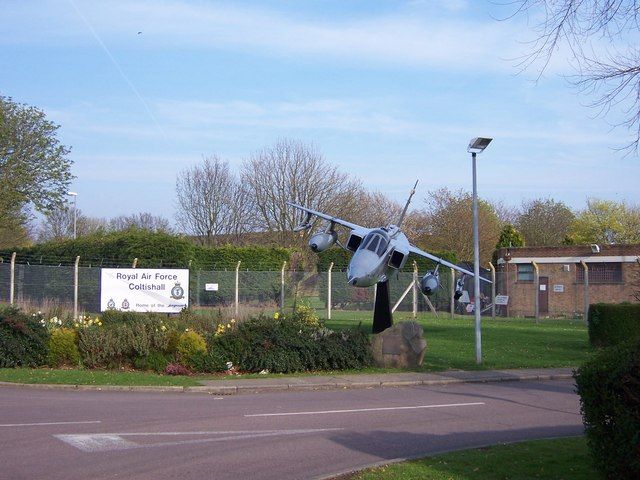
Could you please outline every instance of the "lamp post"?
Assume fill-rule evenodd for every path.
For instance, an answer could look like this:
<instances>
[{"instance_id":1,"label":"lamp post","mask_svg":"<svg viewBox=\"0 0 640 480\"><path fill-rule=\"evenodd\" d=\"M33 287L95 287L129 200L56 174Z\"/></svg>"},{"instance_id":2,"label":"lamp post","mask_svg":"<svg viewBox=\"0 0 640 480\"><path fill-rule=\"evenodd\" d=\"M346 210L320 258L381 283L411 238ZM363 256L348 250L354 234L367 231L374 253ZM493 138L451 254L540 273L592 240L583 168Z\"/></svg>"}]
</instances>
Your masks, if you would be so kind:
<instances>
[{"instance_id":1,"label":"lamp post","mask_svg":"<svg viewBox=\"0 0 640 480\"><path fill-rule=\"evenodd\" d=\"M484 150L493 139L478 137L472 139L468 146L468 150L472 155L472 171L473 193L473 231L474 253L474 303L475 325L476 351L476 363L481 365L482 361L481 326L480 296L479 257L479 244L477 187L476 176L476 155Z\"/></svg>"},{"instance_id":2,"label":"lamp post","mask_svg":"<svg viewBox=\"0 0 640 480\"><path fill-rule=\"evenodd\" d=\"M78 194L75 192L69 191L68 190L67 195L72 196L74 199L74 211L73 232L73 238L76 239L77 237L77 198Z\"/></svg>"}]
</instances>

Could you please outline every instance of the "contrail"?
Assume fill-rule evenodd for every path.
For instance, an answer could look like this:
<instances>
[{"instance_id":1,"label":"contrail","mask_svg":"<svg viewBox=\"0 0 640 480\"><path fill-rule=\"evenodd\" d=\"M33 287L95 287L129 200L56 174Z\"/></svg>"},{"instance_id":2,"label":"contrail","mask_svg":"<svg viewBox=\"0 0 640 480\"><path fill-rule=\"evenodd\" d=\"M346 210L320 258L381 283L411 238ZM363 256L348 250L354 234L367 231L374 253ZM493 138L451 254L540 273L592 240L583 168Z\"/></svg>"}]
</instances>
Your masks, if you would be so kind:
<instances>
[{"instance_id":1,"label":"contrail","mask_svg":"<svg viewBox=\"0 0 640 480\"><path fill-rule=\"evenodd\" d=\"M88 20L77 6L74 0L69 0L78 15L92 34L95 40L96 40L121 76L131 89L133 92L143 105L147 113L152 120L166 142L167 140L166 134L147 103L133 83L130 80L122 69L117 61Z\"/></svg>"}]
</instances>

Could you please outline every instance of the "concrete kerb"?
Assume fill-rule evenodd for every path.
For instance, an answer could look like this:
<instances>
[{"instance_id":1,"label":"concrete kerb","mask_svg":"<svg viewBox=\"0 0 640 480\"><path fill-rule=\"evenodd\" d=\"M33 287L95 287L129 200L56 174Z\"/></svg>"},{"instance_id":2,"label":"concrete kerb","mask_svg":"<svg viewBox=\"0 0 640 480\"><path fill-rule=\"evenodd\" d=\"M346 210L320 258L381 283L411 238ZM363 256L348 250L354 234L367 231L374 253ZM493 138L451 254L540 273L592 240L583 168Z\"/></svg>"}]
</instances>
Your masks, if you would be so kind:
<instances>
[{"instance_id":1,"label":"concrete kerb","mask_svg":"<svg viewBox=\"0 0 640 480\"><path fill-rule=\"evenodd\" d=\"M573 378L572 368L558 368L554 369L453 371L430 373L407 372L394 374L380 374L350 375L330 377L292 377L281 379L239 379L210 381L209 385L193 386L132 386L33 384L21 384L9 382L0 382L0 386L17 387L37 389L50 389L92 391L170 392L197 393L204 393L216 395L230 395L293 391L302 391L348 389L393 388L417 386L431 386L464 383L502 382L511 381L531 381L564 380Z\"/></svg>"}]
</instances>

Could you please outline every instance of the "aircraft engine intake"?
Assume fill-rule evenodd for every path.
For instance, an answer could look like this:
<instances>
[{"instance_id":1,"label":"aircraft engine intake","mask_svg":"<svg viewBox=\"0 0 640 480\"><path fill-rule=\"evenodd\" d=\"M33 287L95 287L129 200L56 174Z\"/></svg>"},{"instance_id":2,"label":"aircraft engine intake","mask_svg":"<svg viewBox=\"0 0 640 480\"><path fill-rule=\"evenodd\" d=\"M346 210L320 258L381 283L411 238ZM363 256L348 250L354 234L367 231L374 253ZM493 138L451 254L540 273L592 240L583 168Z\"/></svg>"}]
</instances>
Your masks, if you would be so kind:
<instances>
[{"instance_id":1,"label":"aircraft engine intake","mask_svg":"<svg viewBox=\"0 0 640 480\"><path fill-rule=\"evenodd\" d=\"M312 236L309 241L309 245L312 251L316 253L322 252L329 248L336 243L337 239L337 234L334 230L329 232L317 233Z\"/></svg>"},{"instance_id":2,"label":"aircraft engine intake","mask_svg":"<svg viewBox=\"0 0 640 480\"><path fill-rule=\"evenodd\" d=\"M420 283L420 287L422 292L426 295L432 295L438 288L440 284L439 275L435 274L432 272L428 272L422 279Z\"/></svg>"}]
</instances>

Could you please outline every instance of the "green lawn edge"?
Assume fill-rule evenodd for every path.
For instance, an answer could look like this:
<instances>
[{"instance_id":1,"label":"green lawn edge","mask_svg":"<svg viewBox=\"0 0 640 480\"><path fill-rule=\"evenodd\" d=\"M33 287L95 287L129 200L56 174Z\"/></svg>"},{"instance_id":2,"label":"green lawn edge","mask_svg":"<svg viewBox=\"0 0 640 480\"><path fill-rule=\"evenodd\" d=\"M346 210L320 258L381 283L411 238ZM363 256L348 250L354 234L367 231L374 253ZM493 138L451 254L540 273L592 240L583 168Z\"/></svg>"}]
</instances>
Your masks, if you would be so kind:
<instances>
[{"instance_id":1,"label":"green lawn edge","mask_svg":"<svg viewBox=\"0 0 640 480\"><path fill-rule=\"evenodd\" d=\"M409 461L380 466L345 475L338 476L333 480L506 480L591 480L599 478L590 458L588 448L584 437L568 437L552 439L518 442L452 452Z\"/></svg>"}]
</instances>

